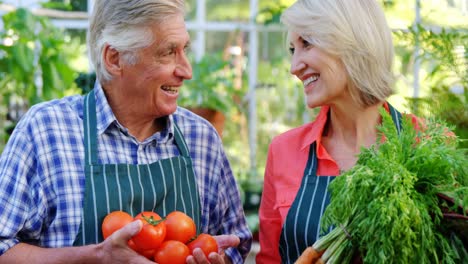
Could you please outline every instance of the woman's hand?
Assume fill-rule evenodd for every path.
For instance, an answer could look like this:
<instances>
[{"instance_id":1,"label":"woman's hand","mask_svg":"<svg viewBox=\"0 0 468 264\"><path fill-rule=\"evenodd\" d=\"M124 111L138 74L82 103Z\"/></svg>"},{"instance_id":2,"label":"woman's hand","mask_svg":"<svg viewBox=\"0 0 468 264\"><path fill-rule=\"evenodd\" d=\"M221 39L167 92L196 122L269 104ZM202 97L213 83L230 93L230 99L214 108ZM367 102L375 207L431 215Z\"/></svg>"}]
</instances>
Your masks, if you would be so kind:
<instances>
[{"instance_id":1,"label":"woman's hand","mask_svg":"<svg viewBox=\"0 0 468 264\"><path fill-rule=\"evenodd\" d=\"M208 259L205 256L202 250L198 248L194 249L193 254L187 258L187 264L206 264L210 263L215 264L230 264L231 262L230 258L223 252L228 248L232 247L236 247L239 245L240 241L239 237L232 235L222 235L218 236L214 236L217 242L219 250L218 253L213 252L209 254Z\"/></svg>"}]
</instances>

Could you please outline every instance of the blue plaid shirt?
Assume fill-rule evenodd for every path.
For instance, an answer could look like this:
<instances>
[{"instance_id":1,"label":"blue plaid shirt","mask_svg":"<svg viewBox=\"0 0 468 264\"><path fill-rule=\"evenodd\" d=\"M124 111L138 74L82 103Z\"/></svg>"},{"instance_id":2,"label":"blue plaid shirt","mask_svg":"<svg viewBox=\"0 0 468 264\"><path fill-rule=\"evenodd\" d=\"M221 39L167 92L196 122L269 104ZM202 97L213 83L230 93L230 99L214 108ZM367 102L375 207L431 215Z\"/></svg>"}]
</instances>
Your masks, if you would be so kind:
<instances>
[{"instance_id":1,"label":"blue plaid shirt","mask_svg":"<svg viewBox=\"0 0 468 264\"><path fill-rule=\"evenodd\" d=\"M20 241L42 247L61 247L72 246L79 228L82 212L82 204L85 188L83 130L83 97L78 95L34 105L17 125L0 158L0 255ZM232 257L234 263L242 263L249 251L252 237L246 223L238 189L220 140L214 128L204 119L181 107L167 119L166 129L155 134L142 142L138 142L116 119L108 103L101 86L96 84L96 102L98 141L98 157L101 164L125 163L130 164L144 164L179 155L173 136L173 122L177 123L187 142L193 162L201 202L201 232L213 234L234 234L240 237L241 243L237 249L229 249L226 253Z\"/></svg>"}]
</instances>

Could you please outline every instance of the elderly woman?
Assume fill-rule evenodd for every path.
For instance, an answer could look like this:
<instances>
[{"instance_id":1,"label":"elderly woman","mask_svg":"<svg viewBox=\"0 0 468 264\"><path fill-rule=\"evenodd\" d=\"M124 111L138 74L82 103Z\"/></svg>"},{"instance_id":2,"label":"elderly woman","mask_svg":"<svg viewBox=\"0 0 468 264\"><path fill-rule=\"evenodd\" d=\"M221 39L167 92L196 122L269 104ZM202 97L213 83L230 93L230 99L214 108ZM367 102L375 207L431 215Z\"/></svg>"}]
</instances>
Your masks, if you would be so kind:
<instances>
[{"instance_id":1,"label":"elderly woman","mask_svg":"<svg viewBox=\"0 0 468 264\"><path fill-rule=\"evenodd\" d=\"M143 211L153 211L164 217L174 210L186 212L195 222L199 233L209 233L217 239L220 251L211 253L207 259L201 249L195 249L192 256L187 257L187 263L242 263L250 250L251 234L246 223L237 186L217 132L208 122L187 110L177 106L177 100L183 81L192 77L192 69L186 54L186 48L190 45L189 36L184 23L184 0L97 0L90 20L89 41L90 54L98 79L93 90L86 96L73 96L36 105L19 122L0 159L0 263L154 263L130 249L127 243L142 227L141 221L135 221L125 226L103 241L101 226L103 218L111 211L122 210L134 216Z\"/></svg>"},{"instance_id":2,"label":"elderly woman","mask_svg":"<svg viewBox=\"0 0 468 264\"><path fill-rule=\"evenodd\" d=\"M312 245L320 236L320 225L321 217L330 199L327 189L330 183L334 178L355 165L361 147L368 147L377 141L377 125L382 121L378 110L381 106L391 113L397 127L400 115L386 100L392 93L393 76L392 71L392 64L394 56L391 33L381 8L376 0L299 0L283 12L282 21L287 26L291 57L290 72L302 81L308 108L320 107L320 112L314 121L286 132L274 138L270 145L264 179L264 187L259 216L260 220L260 251L256 258L258 263L293 263L307 247Z\"/></svg>"}]
</instances>

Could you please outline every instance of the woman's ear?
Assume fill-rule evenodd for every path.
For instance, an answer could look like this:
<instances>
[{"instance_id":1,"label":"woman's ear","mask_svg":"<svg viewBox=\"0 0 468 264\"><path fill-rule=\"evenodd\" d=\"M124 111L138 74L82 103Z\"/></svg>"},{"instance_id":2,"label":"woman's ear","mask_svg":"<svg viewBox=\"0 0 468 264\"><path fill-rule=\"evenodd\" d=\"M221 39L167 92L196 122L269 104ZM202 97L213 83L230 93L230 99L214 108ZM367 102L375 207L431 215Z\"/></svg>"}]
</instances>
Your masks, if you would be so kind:
<instances>
[{"instance_id":1,"label":"woman's ear","mask_svg":"<svg viewBox=\"0 0 468 264\"><path fill-rule=\"evenodd\" d=\"M103 52L103 61L104 65L109 73L113 76L117 76L121 74L122 69L120 52L111 46L107 44L106 43Z\"/></svg>"}]
</instances>

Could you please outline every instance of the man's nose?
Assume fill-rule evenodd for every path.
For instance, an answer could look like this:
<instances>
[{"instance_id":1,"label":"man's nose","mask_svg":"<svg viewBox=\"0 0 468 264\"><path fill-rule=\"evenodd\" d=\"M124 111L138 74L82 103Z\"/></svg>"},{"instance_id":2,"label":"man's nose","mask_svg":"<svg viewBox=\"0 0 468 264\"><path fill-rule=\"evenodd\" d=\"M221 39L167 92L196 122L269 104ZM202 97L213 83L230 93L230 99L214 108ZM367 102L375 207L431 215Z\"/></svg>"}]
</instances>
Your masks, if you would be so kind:
<instances>
[{"instance_id":1,"label":"man's nose","mask_svg":"<svg viewBox=\"0 0 468 264\"><path fill-rule=\"evenodd\" d=\"M180 60L175 70L175 74L180 77L187 80L192 78L192 67L190 62L187 56L185 54L183 55L182 55Z\"/></svg>"}]
</instances>

